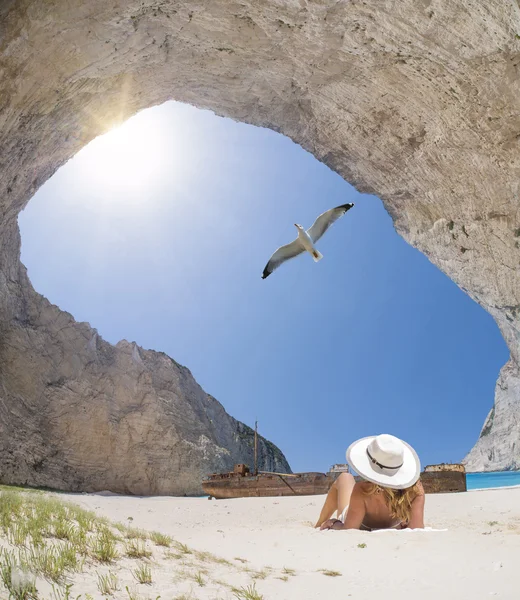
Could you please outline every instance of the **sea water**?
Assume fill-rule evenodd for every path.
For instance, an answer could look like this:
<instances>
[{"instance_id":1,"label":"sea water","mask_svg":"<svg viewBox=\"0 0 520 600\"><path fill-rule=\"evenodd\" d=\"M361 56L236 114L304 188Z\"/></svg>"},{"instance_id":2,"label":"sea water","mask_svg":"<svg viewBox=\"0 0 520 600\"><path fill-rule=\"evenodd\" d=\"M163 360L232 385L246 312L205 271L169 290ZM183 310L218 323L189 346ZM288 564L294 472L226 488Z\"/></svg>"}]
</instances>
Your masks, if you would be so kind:
<instances>
[{"instance_id":1,"label":"sea water","mask_svg":"<svg viewBox=\"0 0 520 600\"><path fill-rule=\"evenodd\" d=\"M520 486L520 471L504 471L502 472L468 473L466 478L468 490L475 489L482 489L512 486Z\"/></svg>"}]
</instances>

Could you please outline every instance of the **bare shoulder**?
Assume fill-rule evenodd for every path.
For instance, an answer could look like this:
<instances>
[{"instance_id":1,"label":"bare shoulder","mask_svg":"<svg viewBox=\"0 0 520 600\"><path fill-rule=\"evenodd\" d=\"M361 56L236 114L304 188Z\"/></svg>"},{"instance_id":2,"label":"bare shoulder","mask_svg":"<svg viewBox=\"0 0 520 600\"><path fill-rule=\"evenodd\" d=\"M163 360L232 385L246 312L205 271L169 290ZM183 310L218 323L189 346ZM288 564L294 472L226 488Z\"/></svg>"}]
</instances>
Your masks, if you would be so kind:
<instances>
[{"instance_id":1,"label":"bare shoulder","mask_svg":"<svg viewBox=\"0 0 520 600\"><path fill-rule=\"evenodd\" d=\"M425 494L425 492L421 481L419 479L415 486L416 490L416 495L419 496L424 496Z\"/></svg>"},{"instance_id":2,"label":"bare shoulder","mask_svg":"<svg viewBox=\"0 0 520 600\"><path fill-rule=\"evenodd\" d=\"M366 490L368 489L365 482L356 482L352 490L351 498L350 500L350 504L354 504L365 503L367 496Z\"/></svg>"},{"instance_id":3,"label":"bare shoulder","mask_svg":"<svg viewBox=\"0 0 520 600\"><path fill-rule=\"evenodd\" d=\"M353 493L361 494L366 495L374 485L367 481L362 481L360 482L356 482L356 483L353 489Z\"/></svg>"}]
</instances>

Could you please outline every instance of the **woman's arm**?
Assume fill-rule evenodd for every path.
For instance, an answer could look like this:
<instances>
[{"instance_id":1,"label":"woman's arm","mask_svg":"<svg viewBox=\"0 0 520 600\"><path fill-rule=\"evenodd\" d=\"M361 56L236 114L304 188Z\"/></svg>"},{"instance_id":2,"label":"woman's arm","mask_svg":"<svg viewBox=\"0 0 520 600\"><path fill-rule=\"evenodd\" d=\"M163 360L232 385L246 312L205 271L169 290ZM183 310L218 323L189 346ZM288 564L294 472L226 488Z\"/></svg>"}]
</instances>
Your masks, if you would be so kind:
<instances>
[{"instance_id":1,"label":"woman's arm","mask_svg":"<svg viewBox=\"0 0 520 600\"><path fill-rule=\"evenodd\" d=\"M425 498L424 491L422 486L419 482L419 493L412 502L411 507L411 514L410 519L408 523L408 528L413 529L424 529L424 514Z\"/></svg>"},{"instance_id":2,"label":"woman's arm","mask_svg":"<svg viewBox=\"0 0 520 600\"><path fill-rule=\"evenodd\" d=\"M366 512L365 500L360 485L356 484L354 487L351 497L345 521L343 525L342 529L360 529Z\"/></svg>"}]
</instances>

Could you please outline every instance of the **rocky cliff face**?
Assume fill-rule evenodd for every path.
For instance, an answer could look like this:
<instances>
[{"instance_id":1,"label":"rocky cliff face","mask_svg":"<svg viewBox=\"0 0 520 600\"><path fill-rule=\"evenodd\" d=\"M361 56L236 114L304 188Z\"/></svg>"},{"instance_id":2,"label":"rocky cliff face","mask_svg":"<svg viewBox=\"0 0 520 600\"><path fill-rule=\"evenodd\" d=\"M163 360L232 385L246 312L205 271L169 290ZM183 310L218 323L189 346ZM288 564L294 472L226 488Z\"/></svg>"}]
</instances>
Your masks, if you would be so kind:
<instances>
[{"instance_id":1,"label":"rocky cliff face","mask_svg":"<svg viewBox=\"0 0 520 600\"><path fill-rule=\"evenodd\" d=\"M154 464L170 465L173 455L179 456L179 477L204 456L203 434L223 448L207 417L205 428L197 427L205 400L192 391L200 404L175 405L174 380L194 391L178 368L166 358L122 345L114 349L96 338L94 331L53 308L31 288L19 259L19 239L16 216L41 184L93 137L140 109L171 99L191 103L236 119L284 132L360 189L380 195L399 232L495 317L512 354L499 379L495 410L467 461L468 467L511 468L517 464L519 453L518 403L520 314L520 8L513 0L423 0L389 0L384 2L305 0L108 0L40 2L36 0L9 0L0 4L0 417L3 449L0 464L12 480L51 481L93 482L104 488L130 481L155 489ZM88 446L76 448L74 436L82 429ZM183 442L179 423L191 432ZM157 445L151 431L165 433Z\"/></svg>"},{"instance_id":2,"label":"rocky cliff face","mask_svg":"<svg viewBox=\"0 0 520 600\"><path fill-rule=\"evenodd\" d=\"M474 471L520 470L520 380L518 367L511 359L502 369L496 388L494 405L490 412L482 429L477 443L464 460L467 470Z\"/></svg>"},{"instance_id":3,"label":"rocky cliff face","mask_svg":"<svg viewBox=\"0 0 520 600\"><path fill-rule=\"evenodd\" d=\"M234 463L245 462L252 466L254 433L250 428L230 417L218 401L204 392L187 369L162 353L144 350L135 344L123 340L114 347L103 340L85 323L78 323L43 298L33 294L9 329L3 333L0 343L2 394L0 409L0 481L76 491L95 491L107 489L116 492L138 494L200 494L202 477L211 471L232 470ZM259 436L259 462L261 469L291 472L283 454L272 444Z\"/></svg>"}]
</instances>

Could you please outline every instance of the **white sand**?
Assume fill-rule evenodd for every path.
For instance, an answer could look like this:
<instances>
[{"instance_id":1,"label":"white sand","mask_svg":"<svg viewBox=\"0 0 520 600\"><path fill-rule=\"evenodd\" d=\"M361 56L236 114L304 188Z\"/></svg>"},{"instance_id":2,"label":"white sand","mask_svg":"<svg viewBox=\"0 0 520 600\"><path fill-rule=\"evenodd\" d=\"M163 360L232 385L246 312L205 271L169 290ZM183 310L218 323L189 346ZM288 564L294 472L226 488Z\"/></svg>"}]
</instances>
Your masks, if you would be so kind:
<instances>
[{"instance_id":1,"label":"white sand","mask_svg":"<svg viewBox=\"0 0 520 600\"><path fill-rule=\"evenodd\" d=\"M198 550L209 551L232 561L237 567L229 567L209 562L204 568L208 570L203 588L182 576L187 572L175 559L155 559L153 586L138 585L140 595L155 599L159 593L162 600L180 597L182 591L195 600L234 599L234 594L229 588L214 581L221 580L238 587L251 583L251 574L243 571L244 566L258 570L273 567L265 579L255 579L256 588L265 600L357 599L474 600L487 598L520 599L520 488L458 494L428 495L426 505L427 525L436 528L448 528L448 532L390 532L385 534L354 531L343 532L314 530L311 526L317 518L324 496L222 500L167 497L140 498L104 495L60 495L113 520L128 523L147 530L158 530ZM90 591L96 598L101 596L89 586L83 590L81 580L76 578L74 598L80 591ZM319 569L337 570L343 575L336 577L325 576ZM293 569L297 573L282 581L284 567ZM111 570L128 569L128 558L124 564ZM114 597L129 598L124 589ZM243 564L237 557L249 561Z\"/></svg>"}]
</instances>

